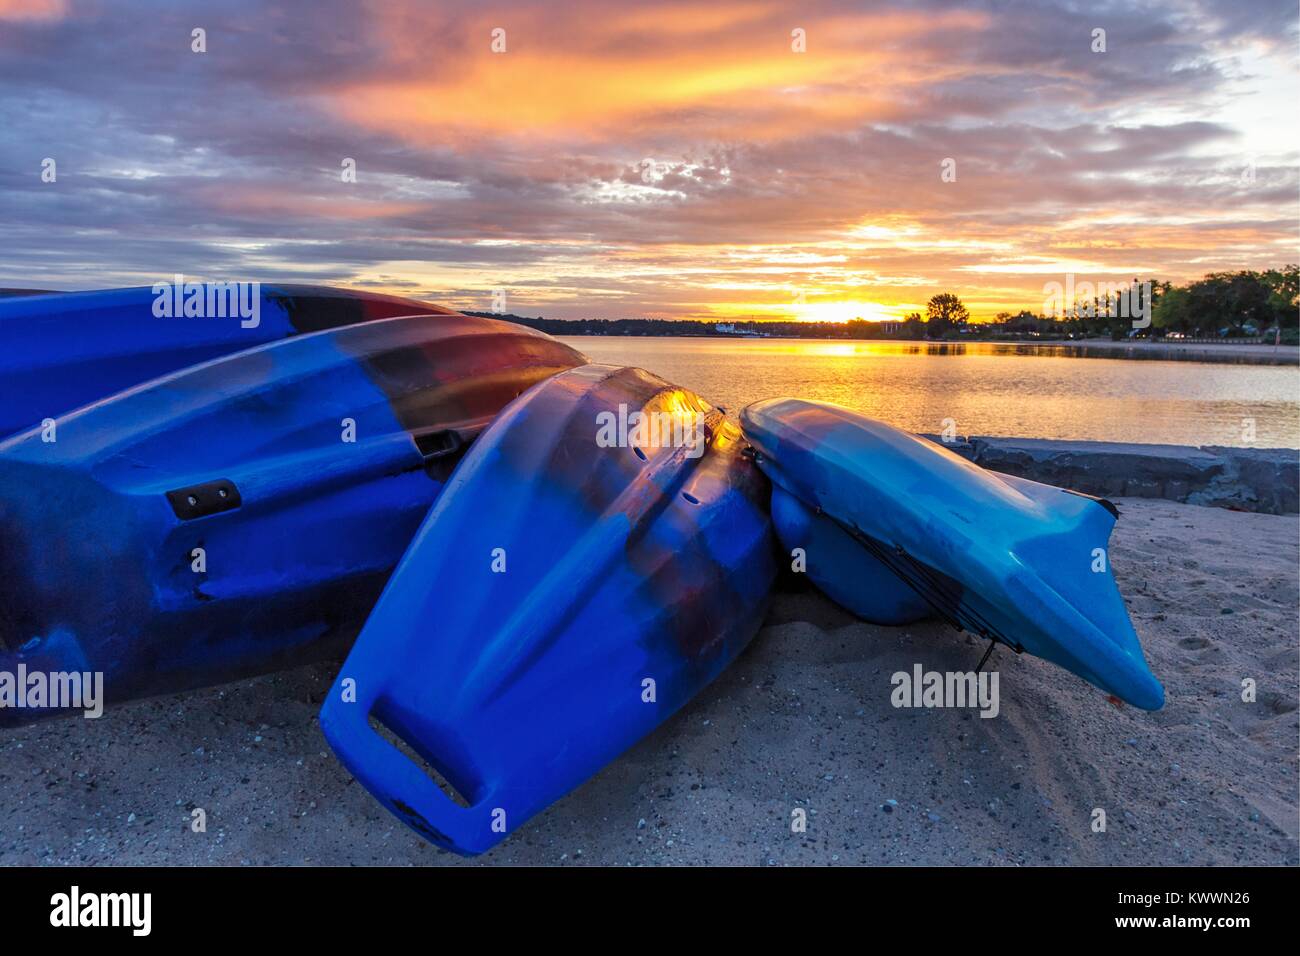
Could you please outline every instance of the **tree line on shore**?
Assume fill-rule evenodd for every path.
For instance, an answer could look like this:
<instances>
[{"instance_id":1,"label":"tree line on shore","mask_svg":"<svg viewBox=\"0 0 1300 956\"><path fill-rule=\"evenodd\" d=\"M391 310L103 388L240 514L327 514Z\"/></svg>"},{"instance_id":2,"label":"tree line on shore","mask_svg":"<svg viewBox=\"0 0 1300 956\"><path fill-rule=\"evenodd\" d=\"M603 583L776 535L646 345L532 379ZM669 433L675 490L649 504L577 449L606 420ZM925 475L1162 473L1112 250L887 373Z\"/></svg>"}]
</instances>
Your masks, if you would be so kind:
<instances>
[{"instance_id":1,"label":"tree line on shore","mask_svg":"<svg viewBox=\"0 0 1300 956\"><path fill-rule=\"evenodd\" d=\"M938 293L929 300L924 314L917 312L897 321L883 322L855 318L845 322L811 322L788 320L759 320L727 322L723 334L838 339L957 340L1004 339L1062 339L1146 337L1203 338L1275 337L1292 344L1300 342L1300 267L1290 264L1276 270L1211 273L1182 287L1158 280L1136 281L1125 290L1102 286L1089 296L1075 296L1068 309L1002 312L991 322L971 322L968 309L954 293ZM551 334L564 335L659 336L715 336L720 334L718 322L640 318L568 320L495 315Z\"/></svg>"}]
</instances>

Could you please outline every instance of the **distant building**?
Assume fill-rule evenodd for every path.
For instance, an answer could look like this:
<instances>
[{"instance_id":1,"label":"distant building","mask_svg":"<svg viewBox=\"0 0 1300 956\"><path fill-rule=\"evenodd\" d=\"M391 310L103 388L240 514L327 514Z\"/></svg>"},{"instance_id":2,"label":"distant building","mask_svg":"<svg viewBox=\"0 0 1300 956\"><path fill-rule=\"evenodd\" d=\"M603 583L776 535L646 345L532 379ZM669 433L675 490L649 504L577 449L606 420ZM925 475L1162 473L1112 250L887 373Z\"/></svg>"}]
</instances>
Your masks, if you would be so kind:
<instances>
[{"instance_id":1,"label":"distant building","mask_svg":"<svg viewBox=\"0 0 1300 956\"><path fill-rule=\"evenodd\" d=\"M718 333L725 334L735 334L736 330L734 324L729 324L717 323L715 329Z\"/></svg>"},{"instance_id":2,"label":"distant building","mask_svg":"<svg viewBox=\"0 0 1300 956\"><path fill-rule=\"evenodd\" d=\"M901 327L902 323L895 320L885 320L880 322L880 328L883 334L893 334L898 332Z\"/></svg>"}]
</instances>

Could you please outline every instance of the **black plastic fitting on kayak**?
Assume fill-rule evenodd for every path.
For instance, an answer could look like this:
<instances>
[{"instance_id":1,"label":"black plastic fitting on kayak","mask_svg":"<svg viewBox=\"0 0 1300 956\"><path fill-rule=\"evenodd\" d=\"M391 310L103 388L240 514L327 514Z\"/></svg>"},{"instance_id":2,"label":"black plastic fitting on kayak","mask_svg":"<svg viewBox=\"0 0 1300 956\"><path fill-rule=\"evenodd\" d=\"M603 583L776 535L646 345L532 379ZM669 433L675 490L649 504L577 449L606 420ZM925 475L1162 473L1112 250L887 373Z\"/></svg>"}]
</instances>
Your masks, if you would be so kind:
<instances>
[{"instance_id":1,"label":"black plastic fitting on kayak","mask_svg":"<svg viewBox=\"0 0 1300 956\"><path fill-rule=\"evenodd\" d=\"M183 520L191 520L235 509L242 505L242 499L234 482L228 479L218 479L198 485L166 492L167 497L177 517Z\"/></svg>"}]
</instances>

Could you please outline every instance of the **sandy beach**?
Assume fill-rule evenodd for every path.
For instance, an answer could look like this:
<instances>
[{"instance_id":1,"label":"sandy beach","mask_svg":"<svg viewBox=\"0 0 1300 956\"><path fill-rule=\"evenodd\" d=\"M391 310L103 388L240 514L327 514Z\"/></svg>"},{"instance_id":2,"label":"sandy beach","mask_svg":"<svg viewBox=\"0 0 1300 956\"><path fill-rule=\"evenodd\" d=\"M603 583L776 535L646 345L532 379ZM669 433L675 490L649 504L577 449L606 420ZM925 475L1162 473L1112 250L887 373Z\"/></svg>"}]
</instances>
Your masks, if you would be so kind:
<instances>
[{"instance_id":1,"label":"sandy beach","mask_svg":"<svg viewBox=\"0 0 1300 956\"><path fill-rule=\"evenodd\" d=\"M988 720L969 710L898 710L889 705L890 675L918 663L936 670L973 670L983 645L936 623L890 629L863 624L812 591L790 583L776 597L766 626L736 666L659 731L477 862L433 850L383 810L330 755L315 719L334 667L315 666L183 696L147 701L110 711L100 720L65 719L0 734L0 864L724 864L1297 864L1297 625L1300 519L1122 498L1112 562L1153 669L1167 687L1167 706L1156 714L1118 707L1074 676L1037 659L998 650L990 664L1000 675L1001 713ZM1242 679L1257 681L1256 703L1241 701ZM207 832L190 831L192 809L206 812ZM806 810L807 832L791 833L792 813ZM1106 811L1106 833L1090 827L1096 807Z\"/></svg>"}]
</instances>

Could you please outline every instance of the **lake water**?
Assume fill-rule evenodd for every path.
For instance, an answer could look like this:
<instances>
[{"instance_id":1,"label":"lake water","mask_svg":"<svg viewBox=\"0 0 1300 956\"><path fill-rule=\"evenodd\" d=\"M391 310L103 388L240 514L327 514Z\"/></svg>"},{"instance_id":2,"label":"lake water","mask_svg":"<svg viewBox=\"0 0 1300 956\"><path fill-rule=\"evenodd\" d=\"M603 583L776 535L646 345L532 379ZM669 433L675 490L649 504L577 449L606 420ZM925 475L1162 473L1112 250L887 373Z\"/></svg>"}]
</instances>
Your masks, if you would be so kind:
<instances>
[{"instance_id":1,"label":"lake water","mask_svg":"<svg viewBox=\"0 0 1300 956\"><path fill-rule=\"evenodd\" d=\"M564 339L596 362L643 367L733 413L757 399L788 396L835 402L909 430L936 433L952 418L958 434L1203 445L1300 447L1300 370L1295 367L1075 357L1059 354L1021 354L989 344L966 344L956 354L907 343L758 339L749 340L583 336ZM1254 442L1246 435L1253 421Z\"/></svg>"}]
</instances>

